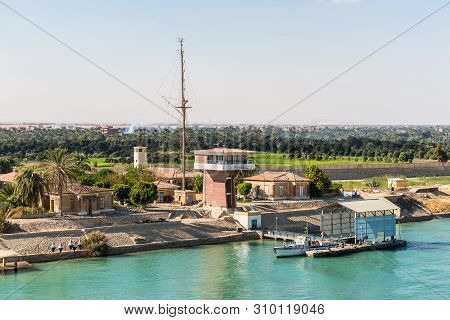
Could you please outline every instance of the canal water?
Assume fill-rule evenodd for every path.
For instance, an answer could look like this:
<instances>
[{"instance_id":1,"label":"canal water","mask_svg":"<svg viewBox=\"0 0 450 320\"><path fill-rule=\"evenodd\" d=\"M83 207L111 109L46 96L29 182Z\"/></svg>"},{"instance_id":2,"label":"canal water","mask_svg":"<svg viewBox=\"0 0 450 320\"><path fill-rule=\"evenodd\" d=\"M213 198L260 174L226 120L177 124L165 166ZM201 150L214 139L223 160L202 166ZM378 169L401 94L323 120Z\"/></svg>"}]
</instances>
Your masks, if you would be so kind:
<instances>
[{"instance_id":1,"label":"canal water","mask_svg":"<svg viewBox=\"0 0 450 320\"><path fill-rule=\"evenodd\" d=\"M401 237L409 241L407 248L393 251L367 252L341 257L316 259L300 257L276 259L272 250L275 242L271 240L245 242L181 249L174 249L102 258L73 260L53 263L35 264L32 271L25 271L0 277L0 299L450 299L450 219L437 219L429 222L401 224Z\"/></svg>"}]
</instances>

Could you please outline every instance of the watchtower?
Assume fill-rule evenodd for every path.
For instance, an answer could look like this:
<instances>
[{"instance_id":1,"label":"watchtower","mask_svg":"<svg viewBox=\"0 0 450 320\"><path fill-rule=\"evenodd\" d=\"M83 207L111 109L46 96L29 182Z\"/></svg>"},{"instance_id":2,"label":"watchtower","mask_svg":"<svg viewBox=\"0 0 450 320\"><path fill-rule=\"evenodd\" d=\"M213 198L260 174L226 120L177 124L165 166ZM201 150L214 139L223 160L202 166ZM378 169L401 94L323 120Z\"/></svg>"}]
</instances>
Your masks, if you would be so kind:
<instances>
[{"instance_id":1,"label":"watchtower","mask_svg":"<svg viewBox=\"0 0 450 320\"><path fill-rule=\"evenodd\" d=\"M140 167L142 168L147 166L148 165L147 158L147 147L137 146L138 147L134 147L134 168L138 168Z\"/></svg>"},{"instance_id":2,"label":"watchtower","mask_svg":"<svg viewBox=\"0 0 450 320\"><path fill-rule=\"evenodd\" d=\"M255 152L246 150L223 148L216 148L204 150L194 150L195 160L194 165L194 169L200 170L204 170L203 193L203 203L205 207L211 207L231 209L236 208L236 201L235 178L237 172L244 170L255 170L255 164L248 160L248 155Z\"/></svg>"}]
</instances>

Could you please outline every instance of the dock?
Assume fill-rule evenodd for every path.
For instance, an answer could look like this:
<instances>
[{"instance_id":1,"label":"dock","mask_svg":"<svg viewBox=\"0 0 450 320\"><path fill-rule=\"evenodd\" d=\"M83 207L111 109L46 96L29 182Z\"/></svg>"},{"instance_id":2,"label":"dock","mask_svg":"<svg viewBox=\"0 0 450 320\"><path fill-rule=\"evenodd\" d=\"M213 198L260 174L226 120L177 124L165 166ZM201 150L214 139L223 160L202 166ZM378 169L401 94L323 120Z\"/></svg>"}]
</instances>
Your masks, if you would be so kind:
<instances>
[{"instance_id":1,"label":"dock","mask_svg":"<svg viewBox=\"0 0 450 320\"><path fill-rule=\"evenodd\" d=\"M345 244L344 247L330 247L329 249L321 250L310 250L306 252L307 256L312 257L332 257L346 255L365 251L378 250L386 250L398 248L406 246L407 242L404 240L396 240L392 241L389 241L373 243L355 244Z\"/></svg>"},{"instance_id":2,"label":"dock","mask_svg":"<svg viewBox=\"0 0 450 320\"><path fill-rule=\"evenodd\" d=\"M0 272L3 273L9 272L11 271L16 272L23 269L27 269L32 267L32 265L31 264L27 262L22 260L20 255L16 253L17 252L11 250L3 249L4 250L0 250Z\"/></svg>"}]
</instances>

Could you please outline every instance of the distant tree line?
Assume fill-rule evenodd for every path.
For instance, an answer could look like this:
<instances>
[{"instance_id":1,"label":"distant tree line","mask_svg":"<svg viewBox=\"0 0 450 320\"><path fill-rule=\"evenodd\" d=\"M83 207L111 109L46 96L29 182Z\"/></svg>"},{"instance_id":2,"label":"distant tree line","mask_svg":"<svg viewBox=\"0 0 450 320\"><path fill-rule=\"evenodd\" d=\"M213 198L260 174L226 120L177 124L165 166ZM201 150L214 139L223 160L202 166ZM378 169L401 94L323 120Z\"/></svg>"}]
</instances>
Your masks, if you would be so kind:
<instances>
[{"instance_id":1,"label":"distant tree line","mask_svg":"<svg viewBox=\"0 0 450 320\"><path fill-rule=\"evenodd\" d=\"M187 150L221 147L242 148L261 152L282 153L292 158L323 160L338 157L361 157L365 160L408 162L415 158L420 159L437 159L441 161L448 159L449 141L449 133L440 132L430 127L385 127L331 128L313 129L270 127L261 128L255 127L231 127L213 128L194 127L188 129ZM0 169L10 166L7 162L12 159L43 160L48 149L64 148L71 152L80 152L92 157L107 157L119 162L130 163L132 159L132 147L139 145L148 146L149 162L156 163L180 162L180 129L154 128L151 129L140 129L130 134L103 134L97 130L35 129L36 130L0 129Z\"/></svg>"}]
</instances>

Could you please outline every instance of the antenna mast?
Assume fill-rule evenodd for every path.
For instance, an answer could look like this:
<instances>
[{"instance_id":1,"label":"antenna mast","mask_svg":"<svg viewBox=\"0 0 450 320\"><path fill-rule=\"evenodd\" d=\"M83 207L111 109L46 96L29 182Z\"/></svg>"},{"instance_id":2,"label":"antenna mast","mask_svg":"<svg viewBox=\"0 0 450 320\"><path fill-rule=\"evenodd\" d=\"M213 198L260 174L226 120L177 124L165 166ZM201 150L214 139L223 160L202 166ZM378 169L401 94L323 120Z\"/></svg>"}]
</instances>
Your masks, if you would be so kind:
<instances>
[{"instance_id":1,"label":"antenna mast","mask_svg":"<svg viewBox=\"0 0 450 320\"><path fill-rule=\"evenodd\" d=\"M181 106L177 107L179 109L179 112L182 116L182 189L184 192L185 188L186 164L186 109L187 109L186 105L188 101L185 97L185 74L184 61L183 38L179 38L178 40L180 44L180 49L181 71Z\"/></svg>"}]
</instances>

